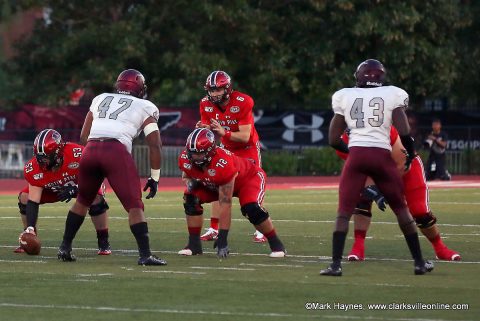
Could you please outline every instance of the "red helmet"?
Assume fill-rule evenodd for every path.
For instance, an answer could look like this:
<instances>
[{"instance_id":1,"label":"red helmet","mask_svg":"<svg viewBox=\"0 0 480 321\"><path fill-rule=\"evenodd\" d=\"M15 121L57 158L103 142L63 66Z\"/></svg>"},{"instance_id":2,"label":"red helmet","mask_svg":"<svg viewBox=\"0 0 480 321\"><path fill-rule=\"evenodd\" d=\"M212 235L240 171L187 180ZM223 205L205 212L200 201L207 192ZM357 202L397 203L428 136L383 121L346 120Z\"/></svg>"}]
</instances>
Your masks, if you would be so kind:
<instances>
[{"instance_id":1,"label":"red helmet","mask_svg":"<svg viewBox=\"0 0 480 321\"><path fill-rule=\"evenodd\" d=\"M386 79L386 70L381 62L377 60L373 59L368 59L358 65L356 72L354 74L356 81L356 87L378 87L383 86Z\"/></svg>"},{"instance_id":2,"label":"red helmet","mask_svg":"<svg viewBox=\"0 0 480 321\"><path fill-rule=\"evenodd\" d=\"M45 129L38 134L34 140L33 151L37 161L41 169L46 170L50 170L61 165L63 161L63 155L65 143L62 138L60 134L56 130L50 129Z\"/></svg>"},{"instance_id":3,"label":"red helmet","mask_svg":"<svg viewBox=\"0 0 480 321\"><path fill-rule=\"evenodd\" d=\"M145 84L145 79L143 75L138 71L134 69L129 69L122 71L119 75L115 84L115 89L117 93L131 95L140 98L147 98L147 87Z\"/></svg>"},{"instance_id":4,"label":"red helmet","mask_svg":"<svg viewBox=\"0 0 480 321\"><path fill-rule=\"evenodd\" d=\"M201 166L209 164L216 153L216 148L215 137L214 133L210 130L205 128L197 128L188 136L186 146L187 155L189 160L197 166ZM194 154L199 156L194 157Z\"/></svg>"},{"instance_id":5,"label":"red helmet","mask_svg":"<svg viewBox=\"0 0 480 321\"><path fill-rule=\"evenodd\" d=\"M233 90L231 83L231 78L226 72L222 71L213 71L207 78L204 88L207 92L208 99L215 104L220 105L229 100L231 94ZM225 92L220 96L211 96L209 92L213 90L223 88Z\"/></svg>"}]
</instances>

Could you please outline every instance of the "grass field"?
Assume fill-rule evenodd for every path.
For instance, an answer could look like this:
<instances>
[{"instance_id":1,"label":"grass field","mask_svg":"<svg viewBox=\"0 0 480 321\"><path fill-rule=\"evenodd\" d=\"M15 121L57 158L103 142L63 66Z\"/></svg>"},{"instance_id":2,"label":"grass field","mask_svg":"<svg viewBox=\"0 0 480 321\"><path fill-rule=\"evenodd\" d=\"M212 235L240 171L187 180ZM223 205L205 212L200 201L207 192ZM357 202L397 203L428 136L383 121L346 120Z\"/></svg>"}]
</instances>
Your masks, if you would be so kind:
<instances>
[{"instance_id":1,"label":"grass field","mask_svg":"<svg viewBox=\"0 0 480 321\"><path fill-rule=\"evenodd\" d=\"M226 260L217 260L210 243L204 243L205 255L196 257L180 257L175 253L186 244L187 235L180 192L160 192L157 198L145 201L152 248L156 254L169 262L166 267L143 267L136 265L137 256L136 245L128 227L126 216L117 199L110 194L110 239L114 253L107 257L97 257L95 232L89 218L85 222L74 243L74 252L79 260L74 263L58 262L56 255L69 205L59 203L40 207L39 233L43 243L41 256L13 254L20 228L16 196L0 195L0 320L18 321L25 320L143 320L331 320L480 320L480 254L479 189L437 189L431 191L431 207L439 219L439 225L447 244L462 253L463 262L436 262L435 270L426 276L414 276L409 253L391 210L384 213L374 209L374 219L367 243L367 262L344 264L344 276L338 278L318 276L319 270L327 266L331 252L331 235L337 200L337 190L274 190L267 192L266 203L280 236L286 245L289 256L284 259L269 259L269 246L251 242L252 226L241 216L238 205L234 207L234 219L229 237L230 250L234 253ZM408 309L400 304L450 304L450 309ZM423 236L421 242L425 256L434 260L434 252ZM395 310L371 309L367 304L387 304L396 303ZM468 304L468 309L452 310L452 304ZM346 252L350 249L352 241L351 237L347 238ZM342 305L350 305L347 312ZM306 309L316 305L318 309Z\"/></svg>"}]
</instances>

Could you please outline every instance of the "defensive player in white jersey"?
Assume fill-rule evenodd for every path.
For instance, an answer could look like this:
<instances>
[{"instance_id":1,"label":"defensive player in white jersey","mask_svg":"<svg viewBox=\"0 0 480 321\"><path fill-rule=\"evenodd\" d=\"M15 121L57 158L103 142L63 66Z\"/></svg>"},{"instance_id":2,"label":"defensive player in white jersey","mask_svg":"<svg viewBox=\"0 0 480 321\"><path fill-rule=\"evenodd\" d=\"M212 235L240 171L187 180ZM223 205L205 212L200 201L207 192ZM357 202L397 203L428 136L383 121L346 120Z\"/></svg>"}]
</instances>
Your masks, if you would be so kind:
<instances>
[{"instance_id":1,"label":"defensive player in white jersey","mask_svg":"<svg viewBox=\"0 0 480 321\"><path fill-rule=\"evenodd\" d=\"M424 260L421 252L416 225L409 211L403 196L403 183L391 156L390 131L392 124L397 128L402 142L408 154L404 168L408 169L415 156L415 152L405 111L408 105L408 95L403 89L393 86L383 86L386 78L386 70L379 60L369 59L359 65L354 75L356 79L356 87L339 90L332 97L332 108L335 113L331 121L329 131L329 142L331 146L338 150L349 154L342 171L339 187L339 203L332 244L332 264L326 269L321 271L320 275L337 276L342 276L341 261L350 219L364 187L367 177L371 177L385 197L396 216L414 261L414 273L420 275L432 270L434 266L429 262ZM350 131L348 147L340 137L347 126Z\"/></svg>"},{"instance_id":2,"label":"defensive player in white jersey","mask_svg":"<svg viewBox=\"0 0 480 321\"><path fill-rule=\"evenodd\" d=\"M143 130L149 147L151 170L151 176L148 180L143 190L149 189L148 199L154 197L157 191L160 174L161 158L161 141L159 129L157 124L159 111L155 105L146 99L146 88L144 76L138 71L133 69L129 69L122 72L118 77L115 86L116 93L104 93L94 98L86 117L81 134L81 142L86 144L80 164L78 197L67 216L63 241L59 249L58 258L64 261L76 261L76 257L72 255L72 242L84 219L88 209L92 203L99 188L106 177L111 186L128 214L130 228L137 242L139 253L138 265L166 265L166 261L152 255L149 243L148 228L144 213L144 205L141 198L141 189L139 176L131 153L132 147L132 140Z\"/></svg>"}]
</instances>

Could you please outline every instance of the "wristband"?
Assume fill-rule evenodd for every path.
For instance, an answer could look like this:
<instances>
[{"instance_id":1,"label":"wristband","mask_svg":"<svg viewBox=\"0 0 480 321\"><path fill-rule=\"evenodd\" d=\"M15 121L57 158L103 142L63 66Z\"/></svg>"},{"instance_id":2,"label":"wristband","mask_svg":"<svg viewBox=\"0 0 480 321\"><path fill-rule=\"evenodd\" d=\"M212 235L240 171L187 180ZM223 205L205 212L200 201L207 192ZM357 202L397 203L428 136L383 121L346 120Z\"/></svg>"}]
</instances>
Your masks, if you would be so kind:
<instances>
[{"instance_id":1,"label":"wristband","mask_svg":"<svg viewBox=\"0 0 480 321\"><path fill-rule=\"evenodd\" d=\"M225 131L225 133L224 138L230 140L231 140L231 138L232 132L230 131Z\"/></svg>"},{"instance_id":2,"label":"wristband","mask_svg":"<svg viewBox=\"0 0 480 321\"><path fill-rule=\"evenodd\" d=\"M161 169L151 169L151 176L150 174L151 178L152 178L157 182L158 182L160 177Z\"/></svg>"}]
</instances>

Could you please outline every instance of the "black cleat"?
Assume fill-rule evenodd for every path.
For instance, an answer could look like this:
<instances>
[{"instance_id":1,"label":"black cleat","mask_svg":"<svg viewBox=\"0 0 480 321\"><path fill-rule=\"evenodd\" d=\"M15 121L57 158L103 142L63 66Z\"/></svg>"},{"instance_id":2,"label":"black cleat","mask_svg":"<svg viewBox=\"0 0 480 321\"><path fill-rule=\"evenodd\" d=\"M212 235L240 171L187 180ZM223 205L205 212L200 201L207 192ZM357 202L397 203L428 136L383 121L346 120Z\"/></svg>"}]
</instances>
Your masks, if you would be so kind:
<instances>
[{"instance_id":1,"label":"black cleat","mask_svg":"<svg viewBox=\"0 0 480 321\"><path fill-rule=\"evenodd\" d=\"M76 257L71 253L71 248L68 248L60 247L57 255L58 259L64 262L74 262L76 261Z\"/></svg>"},{"instance_id":2,"label":"black cleat","mask_svg":"<svg viewBox=\"0 0 480 321\"><path fill-rule=\"evenodd\" d=\"M425 261L424 263L419 265L415 264L414 273L416 275L422 275L428 272L430 272L434 269L434 265L433 263L429 261Z\"/></svg>"},{"instance_id":3,"label":"black cleat","mask_svg":"<svg viewBox=\"0 0 480 321\"><path fill-rule=\"evenodd\" d=\"M334 267L330 266L326 269L324 269L320 271L320 275L331 276L342 276L342 270L341 266L337 267Z\"/></svg>"},{"instance_id":4,"label":"black cleat","mask_svg":"<svg viewBox=\"0 0 480 321\"><path fill-rule=\"evenodd\" d=\"M138 265L146 266L159 265L167 265L167 261L164 260L154 255L150 255L149 257L140 257L138 260Z\"/></svg>"}]
</instances>

